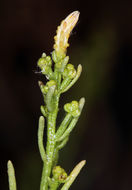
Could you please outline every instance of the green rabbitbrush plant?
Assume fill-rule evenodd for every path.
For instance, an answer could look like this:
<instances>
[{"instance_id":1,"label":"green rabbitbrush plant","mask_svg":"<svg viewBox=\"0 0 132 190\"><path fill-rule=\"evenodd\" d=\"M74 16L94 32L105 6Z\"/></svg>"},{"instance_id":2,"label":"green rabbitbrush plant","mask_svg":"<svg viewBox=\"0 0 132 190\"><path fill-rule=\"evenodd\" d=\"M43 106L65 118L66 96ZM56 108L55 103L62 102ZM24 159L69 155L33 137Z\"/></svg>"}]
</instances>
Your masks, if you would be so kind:
<instances>
[{"instance_id":1,"label":"green rabbitbrush plant","mask_svg":"<svg viewBox=\"0 0 132 190\"><path fill-rule=\"evenodd\" d=\"M46 77L48 81L45 85L40 80L38 83L42 93L44 100L44 105L41 106L41 111L43 116L40 116L39 120L38 135L38 145L43 164L42 174L40 186L40 190L55 190L59 188L59 186L61 190L68 190L75 179L84 165L86 161L84 160L79 163L72 171L69 175L68 175L63 168L57 165L58 160L58 156L59 150L63 148L66 144L69 139L70 134L74 128L78 120L82 110L85 102L85 98L81 98L78 103L78 101L73 101L64 105L64 109L66 113L64 118L59 127L56 126L57 115L59 110L59 103L60 95L70 89L73 85L78 79L80 75L82 70L82 66L78 65L77 71L73 65L68 63L69 59L69 56L66 56L67 47L69 46L68 41L71 32L75 26L77 22L79 17L79 11L75 11L65 18L60 25L57 29L57 33L55 37L55 43L53 47L54 49L50 57L43 53L37 64L40 69L42 74ZM16 190L16 185L15 174L13 166L11 162L12 161L8 161L8 166L9 186L10 190ZM44 147L43 138L44 136L45 118L47 122L47 135L46 150Z\"/></svg>"}]
</instances>

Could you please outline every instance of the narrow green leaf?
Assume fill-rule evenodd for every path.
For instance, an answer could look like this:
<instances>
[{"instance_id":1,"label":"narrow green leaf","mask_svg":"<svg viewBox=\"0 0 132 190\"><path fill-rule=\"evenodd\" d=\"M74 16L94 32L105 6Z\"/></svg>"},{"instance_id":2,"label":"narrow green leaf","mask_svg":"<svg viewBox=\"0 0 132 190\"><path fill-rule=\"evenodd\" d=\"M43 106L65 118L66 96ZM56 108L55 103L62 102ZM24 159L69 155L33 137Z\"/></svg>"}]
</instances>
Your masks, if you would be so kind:
<instances>
[{"instance_id":1,"label":"narrow green leaf","mask_svg":"<svg viewBox=\"0 0 132 190\"><path fill-rule=\"evenodd\" d=\"M8 171L7 169L8 175L9 185L9 189L12 190L16 190L16 188L17 190L16 185L15 172L12 162L9 160L7 164L7 167Z\"/></svg>"},{"instance_id":2,"label":"narrow green leaf","mask_svg":"<svg viewBox=\"0 0 132 190\"><path fill-rule=\"evenodd\" d=\"M82 169L86 162L84 159L83 162L82 160L79 164L78 163L76 167L75 165L75 167L70 174L67 181L63 186L61 189L62 190L68 190L76 178L80 172L81 168Z\"/></svg>"},{"instance_id":3,"label":"narrow green leaf","mask_svg":"<svg viewBox=\"0 0 132 190\"><path fill-rule=\"evenodd\" d=\"M62 149L66 144L68 142L69 138L69 136L66 136L66 137L57 147L58 150Z\"/></svg>"},{"instance_id":4,"label":"narrow green leaf","mask_svg":"<svg viewBox=\"0 0 132 190\"><path fill-rule=\"evenodd\" d=\"M44 129L44 117L42 116L40 116L39 120L38 135L38 144L41 157L44 162L46 162L46 155L43 143Z\"/></svg>"},{"instance_id":5,"label":"narrow green leaf","mask_svg":"<svg viewBox=\"0 0 132 190\"><path fill-rule=\"evenodd\" d=\"M61 141L67 137L68 135L69 137L69 135L74 128L79 118L78 116L77 118L73 118L68 127L65 131L64 134L59 138L55 140L57 141Z\"/></svg>"}]
</instances>

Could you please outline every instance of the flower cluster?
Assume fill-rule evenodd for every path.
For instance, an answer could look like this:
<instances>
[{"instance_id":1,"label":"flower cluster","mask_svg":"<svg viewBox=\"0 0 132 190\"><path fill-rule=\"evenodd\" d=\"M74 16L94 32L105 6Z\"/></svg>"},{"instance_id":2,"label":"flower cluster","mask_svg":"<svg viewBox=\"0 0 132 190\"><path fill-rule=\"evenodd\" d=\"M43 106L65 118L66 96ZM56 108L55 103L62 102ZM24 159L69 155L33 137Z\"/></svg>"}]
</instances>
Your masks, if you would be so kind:
<instances>
[{"instance_id":1,"label":"flower cluster","mask_svg":"<svg viewBox=\"0 0 132 190\"><path fill-rule=\"evenodd\" d=\"M65 111L69 113L74 117L78 117L80 115L80 111L78 102L77 101L73 101L70 103L65 104L64 109Z\"/></svg>"}]
</instances>

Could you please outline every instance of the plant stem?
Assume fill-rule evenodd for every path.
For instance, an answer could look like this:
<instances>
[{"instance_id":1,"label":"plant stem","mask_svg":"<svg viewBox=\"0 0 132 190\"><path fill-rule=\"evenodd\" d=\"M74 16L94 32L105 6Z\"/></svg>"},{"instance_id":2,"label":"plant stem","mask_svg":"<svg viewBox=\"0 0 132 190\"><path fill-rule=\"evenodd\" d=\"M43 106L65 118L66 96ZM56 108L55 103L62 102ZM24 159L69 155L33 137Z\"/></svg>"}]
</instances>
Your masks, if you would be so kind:
<instances>
[{"instance_id":1,"label":"plant stem","mask_svg":"<svg viewBox=\"0 0 132 190\"><path fill-rule=\"evenodd\" d=\"M53 160L53 156L55 145L55 136L56 120L58 111L59 95L56 95L55 104L55 109L51 112L49 112L47 120L47 140L46 153L47 159L43 167L41 182L40 186L40 190L47 190L48 188L48 177L50 177L50 175L52 167Z\"/></svg>"},{"instance_id":2,"label":"plant stem","mask_svg":"<svg viewBox=\"0 0 132 190\"><path fill-rule=\"evenodd\" d=\"M59 184L58 182L54 183L50 188L50 190L56 190L58 188Z\"/></svg>"},{"instance_id":3,"label":"plant stem","mask_svg":"<svg viewBox=\"0 0 132 190\"><path fill-rule=\"evenodd\" d=\"M57 139L63 134L67 127L72 117L72 115L68 113L67 114L59 127L56 133L56 139Z\"/></svg>"}]
</instances>

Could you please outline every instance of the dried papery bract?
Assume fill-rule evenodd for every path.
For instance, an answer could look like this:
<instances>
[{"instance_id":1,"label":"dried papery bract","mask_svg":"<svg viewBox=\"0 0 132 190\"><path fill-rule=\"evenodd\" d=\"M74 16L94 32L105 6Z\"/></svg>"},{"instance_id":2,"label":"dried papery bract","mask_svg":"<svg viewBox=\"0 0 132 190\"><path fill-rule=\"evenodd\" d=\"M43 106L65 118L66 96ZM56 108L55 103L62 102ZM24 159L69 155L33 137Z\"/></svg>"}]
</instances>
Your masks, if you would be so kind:
<instances>
[{"instance_id":1,"label":"dried papery bract","mask_svg":"<svg viewBox=\"0 0 132 190\"><path fill-rule=\"evenodd\" d=\"M60 26L58 26L57 31L57 33L55 37L54 36L55 41L54 48L58 56L62 56L62 57L66 54L66 50L69 45L68 42L69 37L71 32L75 26L79 18L79 13L80 15L79 11L74 11L74 12L67 16L65 20L62 21Z\"/></svg>"}]
</instances>

